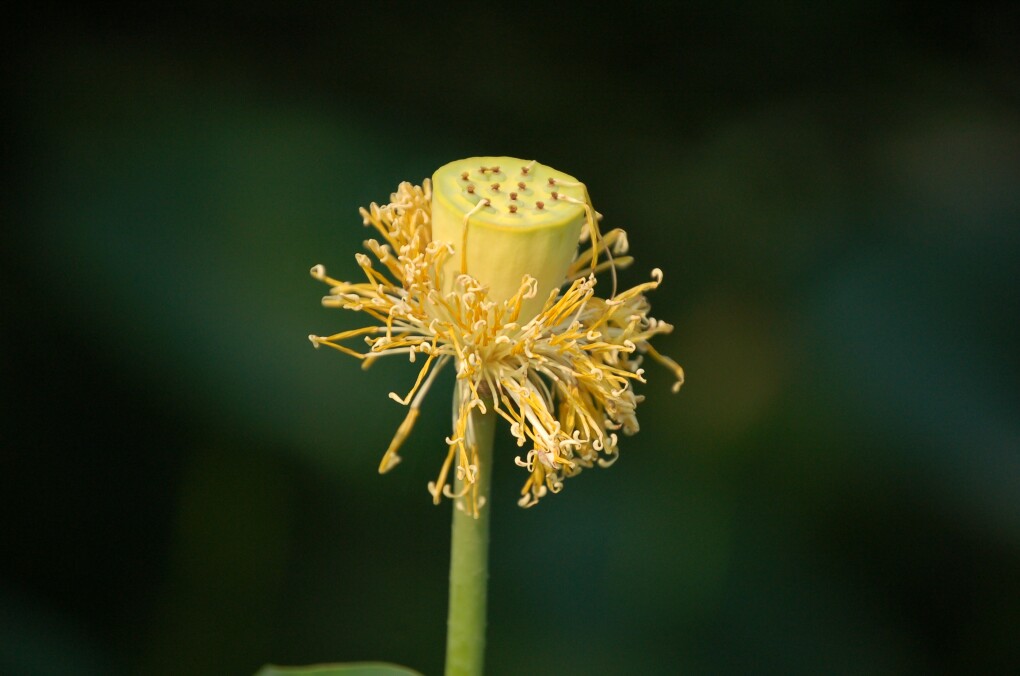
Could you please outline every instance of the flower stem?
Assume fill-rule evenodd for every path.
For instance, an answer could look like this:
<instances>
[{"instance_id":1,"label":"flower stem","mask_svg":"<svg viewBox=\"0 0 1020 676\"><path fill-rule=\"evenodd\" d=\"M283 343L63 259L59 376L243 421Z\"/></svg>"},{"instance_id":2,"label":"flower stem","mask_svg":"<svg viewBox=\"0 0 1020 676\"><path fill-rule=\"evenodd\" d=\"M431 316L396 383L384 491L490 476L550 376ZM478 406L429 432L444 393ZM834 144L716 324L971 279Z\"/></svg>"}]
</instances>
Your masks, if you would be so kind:
<instances>
[{"instance_id":1,"label":"flower stem","mask_svg":"<svg viewBox=\"0 0 1020 676\"><path fill-rule=\"evenodd\" d=\"M496 417L490 406L487 413L481 413L476 407L470 414L468 425L468 447L477 453L478 474L476 483L463 498L456 500L453 508L447 646L445 676L480 676L483 672L485 642L488 566L489 519L491 501L489 497L492 467L492 449ZM457 480L455 487L458 491L463 490L463 481ZM471 499L473 494L477 497L477 501Z\"/></svg>"}]
</instances>

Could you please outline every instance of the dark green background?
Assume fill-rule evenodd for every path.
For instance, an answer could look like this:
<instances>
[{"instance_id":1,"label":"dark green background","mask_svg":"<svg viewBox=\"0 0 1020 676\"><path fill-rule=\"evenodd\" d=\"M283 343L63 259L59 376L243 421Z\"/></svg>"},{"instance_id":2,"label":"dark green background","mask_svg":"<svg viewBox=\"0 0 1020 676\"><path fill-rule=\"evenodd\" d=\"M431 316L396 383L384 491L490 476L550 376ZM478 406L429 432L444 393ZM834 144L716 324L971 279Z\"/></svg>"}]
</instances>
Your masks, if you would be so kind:
<instances>
[{"instance_id":1,"label":"dark green background","mask_svg":"<svg viewBox=\"0 0 1020 676\"><path fill-rule=\"evenodd\" d=\"M1020 331L1020 39L1017 4L787 3L620 3L596 9L553 2L392 5L255 3L103 12L86 6L6 14L5 51L3 298L0 487L0 672L7 674L249 674L264 662L386 659L439 674L443 655L449 506L432 507L425 486L438 470L449 425L450 374L437 385L397 471L380 478L375 467L404 411L385 396L409 388L416 369L394 361L363 373L352 359L311 348L305 336L355 327L359 318L323 309L308 267L321 262L339 277L358 276L353 257L365 235L356 209L456 158L492 153L534 158L584 179L607 227L627 228L638 263L622 277L630 285L661 266L666 282L652 297L654 314L677 326L658 346L686 366L689 383L673 397L669 374L650 365L638 437L624 439L619 464L569 481L564 492L525 512L513 503L524 473L511 462L517 450L503 434L493 516L490 674L862 674L1005 673L1020 667Z\"/></svg>"}]
</instances>

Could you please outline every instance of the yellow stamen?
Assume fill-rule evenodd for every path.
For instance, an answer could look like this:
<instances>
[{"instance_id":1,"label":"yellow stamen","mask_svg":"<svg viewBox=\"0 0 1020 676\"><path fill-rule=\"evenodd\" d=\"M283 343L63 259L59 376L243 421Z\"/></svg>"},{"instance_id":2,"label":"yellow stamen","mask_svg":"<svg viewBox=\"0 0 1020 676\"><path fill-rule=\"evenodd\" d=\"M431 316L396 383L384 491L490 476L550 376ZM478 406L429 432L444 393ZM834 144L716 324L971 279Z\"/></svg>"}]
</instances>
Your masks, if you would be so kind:
<instances>
[{"instance_id":1,"label":"yellow stamen","mask_svg":"<svg viewBox=\"0 0 1020 676\"><path fill-rule=\"evenodd\" d=\"M402 183L386 205L360 210L366 226L374 227L380 238L364 242L369 255L356 257L365 281L351 284L328 276L323 266L312 267L311 275L331 288L323 306L366 313L377 324L310 339L316 347L324 345L361 360L364 369L383 356L425 357L411 388L403 398L392 392L390 398L410 408L381 459L379 470L384 473L401 461L398 453L419 418L420 405L446 362L454 361L457 373L457 414L440 474L428 487L435 503L449 496L470 514L482 507L476 484L480 469L469 423L471 408L492 409L509 424L518 445L530 447L523 465L528 470L520 504L531 507L547 494L561 491L565 479L588 468L609 466L619 457L617 431L630 435L639 429L635 411L642 398L633 391L634 382L645 382L641 356L646 354L675 373L677 390L683 382L683 368L651 347L649 340L673 328L648 316L646 293L660 286L662 273L654 270L651 280L617 293L614 283L609 299L597 297L594 272L614 271L630 263L625 232L615 229L601 236L596 212L584 184L560 175L546 187L547 166L522 162L507 165L507 189L492 193L486 182L478 182L479 190L500 201L500 208L483 212L485 201L465 202L457 217L459 252L448 242L432 241L432 187L427 181L421 188ZM499 295L476 277L485 266L475 266L476 257L497 245L499 228L526 226L526 218L562 219L569 211L576 236L590 246L572 259L556 280L521 273L502 280ZM503 204L518 178L527 188L508 198L519 208L511 213ZM368 345L362 353L344 343L361 338ZM453 490L449 473L455 469L461 488ZM532 205L539 196L546 204L540 209Z\"/></svg>"}]
</instances>

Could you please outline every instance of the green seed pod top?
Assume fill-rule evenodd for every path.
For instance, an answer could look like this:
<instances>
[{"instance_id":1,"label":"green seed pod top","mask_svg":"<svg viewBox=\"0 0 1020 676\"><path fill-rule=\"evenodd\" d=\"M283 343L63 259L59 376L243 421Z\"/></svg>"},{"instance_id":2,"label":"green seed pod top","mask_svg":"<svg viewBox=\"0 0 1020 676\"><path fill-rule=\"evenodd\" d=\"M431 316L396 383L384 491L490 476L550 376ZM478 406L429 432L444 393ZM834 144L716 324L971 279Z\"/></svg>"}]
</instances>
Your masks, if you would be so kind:
<instances>
[{"instance_id":1,"label":"green seed pod top","mask_svg":"<svg viewBox=\"0 0 1020 676\"><path fill-rule=\"evenodd\" d=\"M451 243L456 251L444 270L447 288L451 288L458 274L467 273L489 287L490 298L498 302L505 300L517 292L525 274L537 279L538 294L523 307L521 319L526 321L540 310L548 294L563 283L567 271L576 254L578 241L589 213L585 186L573 177L537 162L508 157L473 157L449 163L436 171L432 179L432 234L434 240Z\"/></svg>"}]
</instances>

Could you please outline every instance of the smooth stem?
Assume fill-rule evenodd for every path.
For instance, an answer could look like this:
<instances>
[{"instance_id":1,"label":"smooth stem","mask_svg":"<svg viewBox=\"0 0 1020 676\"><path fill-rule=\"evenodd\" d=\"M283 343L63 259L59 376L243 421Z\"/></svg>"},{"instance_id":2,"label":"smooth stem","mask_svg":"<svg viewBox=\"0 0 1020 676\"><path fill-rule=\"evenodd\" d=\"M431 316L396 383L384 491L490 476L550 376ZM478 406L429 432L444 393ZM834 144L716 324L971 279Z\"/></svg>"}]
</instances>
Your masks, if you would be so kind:
<instances>
[{"instance_id":1,"label":"smooth stem","mask_svg":"<svg viewBox=\"0 0 1020 676\"><path fill-rule=\"evenodd\" d=\"M472 487L465 496L456 500L453 509L447 646L445 676L479 676L483 675L485 640L488 568L489 517L491 505L489 497L492 467L492 449L496 415L490 408L484 415L476 408L471 412L468 427L468 447L476 450L478 471L476 487ZM458 492L463 489L463 482L458 480L455 486ZM472 494L477 495L477 503L472 498ZM477 504L477 515L472 512Z\"/></svg>"}]
</instances>

